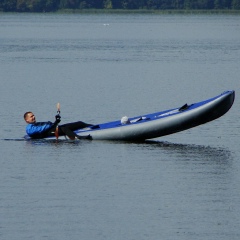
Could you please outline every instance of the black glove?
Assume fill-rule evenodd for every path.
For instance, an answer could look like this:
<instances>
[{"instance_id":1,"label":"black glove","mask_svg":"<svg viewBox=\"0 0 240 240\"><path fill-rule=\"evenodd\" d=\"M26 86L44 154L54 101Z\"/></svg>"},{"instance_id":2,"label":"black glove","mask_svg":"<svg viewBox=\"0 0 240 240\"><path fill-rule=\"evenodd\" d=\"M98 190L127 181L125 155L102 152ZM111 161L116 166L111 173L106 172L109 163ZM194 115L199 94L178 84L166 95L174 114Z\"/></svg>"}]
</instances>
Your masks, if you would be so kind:
<instances>
[{"instance_id":1,"label":"black glove","mask_svg":"<svg viewBox=\"0 0 240 240\"><path fill-rule=\"evenodd\" d=\"M56 121L54 122L59 123L60 123L61 119L61 117L58 113L55 117Z\"/></svg>"}]
</instances>

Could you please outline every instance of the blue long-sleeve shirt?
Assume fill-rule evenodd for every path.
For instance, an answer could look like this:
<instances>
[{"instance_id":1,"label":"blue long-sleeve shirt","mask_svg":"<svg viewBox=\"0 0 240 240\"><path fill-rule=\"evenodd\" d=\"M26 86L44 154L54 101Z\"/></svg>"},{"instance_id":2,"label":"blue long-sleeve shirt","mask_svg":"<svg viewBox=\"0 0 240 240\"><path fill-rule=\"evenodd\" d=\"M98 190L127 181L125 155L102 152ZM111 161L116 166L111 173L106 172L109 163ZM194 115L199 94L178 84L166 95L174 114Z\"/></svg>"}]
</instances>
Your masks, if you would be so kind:
<instances>
[{"instance_id":1,"label":"blue long-sleeve shirt","mask_svg":"<svg viewBox=\"0 0 240 240\"><path fill-rule=\"evenodd\" d=\"M49 121L47 122L37 122L32 124L28 124L26 127L26 132L30 137L35 138L40 138L44 137L44 133L45 134L53 127L54 127L55 124Z\"/></svg>"}]
</instances>

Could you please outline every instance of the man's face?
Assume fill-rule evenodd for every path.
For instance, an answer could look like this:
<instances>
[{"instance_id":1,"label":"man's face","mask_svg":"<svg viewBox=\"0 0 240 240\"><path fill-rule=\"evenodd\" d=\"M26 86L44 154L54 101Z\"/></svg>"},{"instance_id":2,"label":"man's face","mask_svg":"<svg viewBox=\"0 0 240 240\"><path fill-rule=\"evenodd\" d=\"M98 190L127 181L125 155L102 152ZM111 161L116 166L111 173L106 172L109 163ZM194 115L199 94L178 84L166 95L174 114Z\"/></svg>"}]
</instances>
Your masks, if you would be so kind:
<instances>
[{"instance_id":1,"label":"man's face","mask_svg":"<svg viewBox=\"0 0 240 240\"><path fill-rule=\"evenodd\" d=\"M35 123L36 121L35 117L33 113L28 113L25 120L27 123Z\"/></svg>"}]
</instances>

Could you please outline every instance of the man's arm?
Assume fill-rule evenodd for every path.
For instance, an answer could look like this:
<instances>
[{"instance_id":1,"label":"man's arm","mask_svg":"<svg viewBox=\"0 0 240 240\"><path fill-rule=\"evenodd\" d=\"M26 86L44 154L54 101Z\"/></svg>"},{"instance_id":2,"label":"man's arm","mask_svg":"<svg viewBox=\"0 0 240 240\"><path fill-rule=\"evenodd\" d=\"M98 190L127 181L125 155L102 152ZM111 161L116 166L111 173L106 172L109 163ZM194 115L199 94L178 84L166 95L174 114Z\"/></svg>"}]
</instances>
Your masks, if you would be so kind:
<instances>
[{"instance_id":1,"label":"man's arm","mask_svg":"<svg viewBox=\"0 0 240 240\"><path fill-rule=\"evenodd\" d=\"M34 138L43 138L43 135L49 131L53 126L54 128L54 123L53 123L49 121L50 122L40 122L33 124L29 124L26 129L27 134L31 137Z\"/></svg>"}]
</instances>

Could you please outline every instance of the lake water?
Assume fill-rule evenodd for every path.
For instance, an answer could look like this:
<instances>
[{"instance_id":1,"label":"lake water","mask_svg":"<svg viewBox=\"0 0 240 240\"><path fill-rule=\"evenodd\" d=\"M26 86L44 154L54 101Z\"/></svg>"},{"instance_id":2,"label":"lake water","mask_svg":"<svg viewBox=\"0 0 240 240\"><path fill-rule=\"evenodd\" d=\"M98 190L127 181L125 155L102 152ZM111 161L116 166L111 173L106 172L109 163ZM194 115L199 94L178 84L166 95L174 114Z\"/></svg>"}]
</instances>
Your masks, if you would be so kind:
<instances>
[{"instance_id":1,"label":"lake water","mask_svg":"<svg viewBox=\"0 0 240 240\"><path fill-rule=\"evenodd\" d=\"M240 131L239 116L240 103L238 95L240 91L240 16L230 15L186 15L118 14L100 15L82 14L0 14L0 72L1 76L0 101L0 119L1 123L0 136L0 239L5 240L48 239L71 240L87 239L104 240L152 240L161 239L170 240L181 239L236 240L240 238L240 160L239 139ZM66 142L24 141L25 125L23 113L30 110L34 112L38 121L53 120L56 113L56 103L60 101L61 107L62 123L80 120L91 123L99 123L119 119L123 116L134 116L177 107L210 98L226 90L236 90L236 97L234 105L226 115L206 125L144 143L134 143L95 141Z\"/></svg>"}]
</instances>

